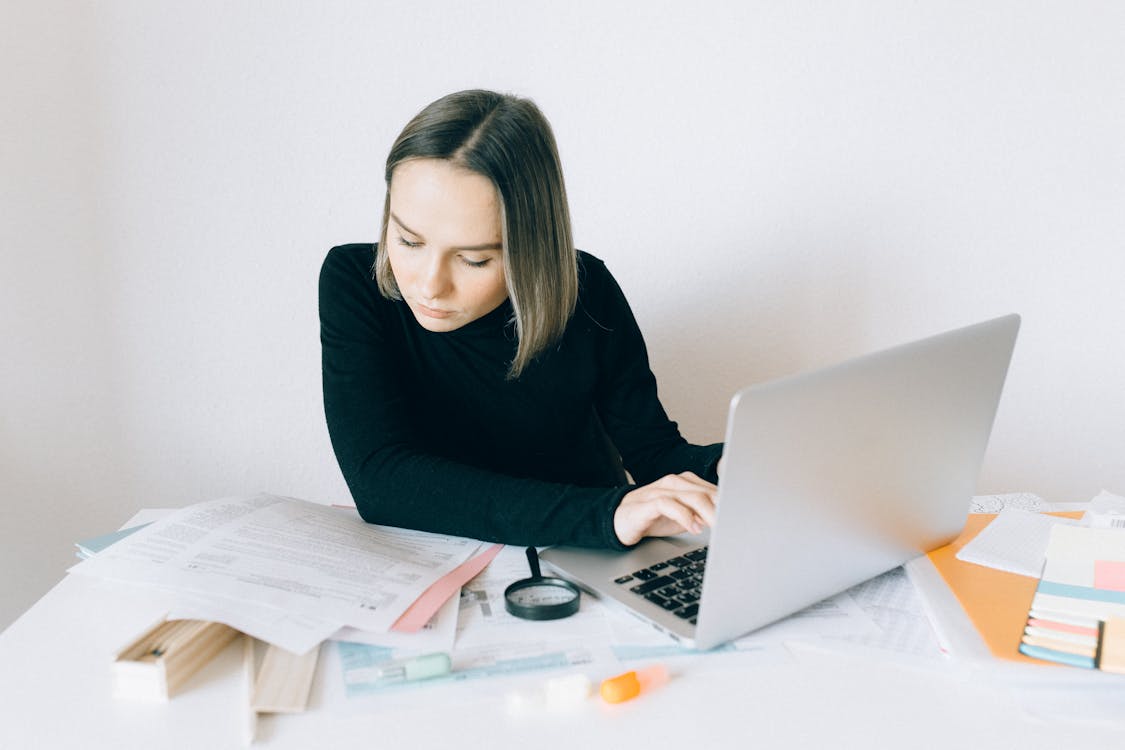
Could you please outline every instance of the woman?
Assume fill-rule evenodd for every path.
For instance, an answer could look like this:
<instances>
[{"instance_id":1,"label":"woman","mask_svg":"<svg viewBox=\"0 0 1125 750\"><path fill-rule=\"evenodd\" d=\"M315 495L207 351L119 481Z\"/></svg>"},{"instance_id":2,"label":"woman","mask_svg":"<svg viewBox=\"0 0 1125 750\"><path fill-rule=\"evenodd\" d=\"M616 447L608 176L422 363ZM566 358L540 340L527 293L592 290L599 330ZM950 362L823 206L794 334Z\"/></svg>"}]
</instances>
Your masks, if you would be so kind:
<instances>
[{"instance_id":1,"label":"woman","mask_svg":"<svg viewBox=\"0 0 1125 750\"><path fill-rule=\"evenodd\" d=\"M392 147L384 170L387 187L380 243L345 245L331 249L320 275L320 308L325 412L334 450L359 511L365 521L522 545L570 544L621 549L647 537L699 531L713 522L720 445L688 445L661 407L642 337L623 294L601 260L574 249L562 173L551 128L532 101L486 91L464 91L433 101L408 124ZM621 462L637 483L628 484Z\"/></svg>"}]
</instances>

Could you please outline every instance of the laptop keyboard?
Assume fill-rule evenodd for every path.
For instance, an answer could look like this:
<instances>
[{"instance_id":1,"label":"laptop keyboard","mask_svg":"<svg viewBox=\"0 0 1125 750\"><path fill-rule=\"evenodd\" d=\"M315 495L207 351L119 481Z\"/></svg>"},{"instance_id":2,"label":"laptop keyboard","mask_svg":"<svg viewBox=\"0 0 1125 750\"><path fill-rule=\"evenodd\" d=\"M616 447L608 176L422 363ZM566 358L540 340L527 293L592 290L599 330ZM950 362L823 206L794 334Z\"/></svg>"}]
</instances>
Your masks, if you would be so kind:
<instances>
[{"instance_id":1,"label":"laptop keyboard","mask_svg":"<svg viewBox=\"0 0 1125 750\"><path fill-rule=\"evenodd\" d=\"M696 622L708 547L704 546L615 579L614 583L621 586L694 625Z\"/></svg>"}]
</instances>

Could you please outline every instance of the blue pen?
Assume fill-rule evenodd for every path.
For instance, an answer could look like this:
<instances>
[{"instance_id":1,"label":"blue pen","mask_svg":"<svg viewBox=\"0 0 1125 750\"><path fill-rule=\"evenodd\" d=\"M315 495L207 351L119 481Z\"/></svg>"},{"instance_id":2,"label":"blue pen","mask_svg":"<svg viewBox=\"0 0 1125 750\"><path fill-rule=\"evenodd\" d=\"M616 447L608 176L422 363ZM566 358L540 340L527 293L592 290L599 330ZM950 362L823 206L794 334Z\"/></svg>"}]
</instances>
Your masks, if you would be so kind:
<instances>
[{"instance_id":1,"label":"blue pen","mask_svg":"<svg viewBox=\"0 0 1125 750\"><path fill-rule=\"evenodd\" d=\"M396 683L423 680L445 675L451 672L451 661L448 653L436 652L426 655L384 663L375 668L375 680L380 683Z\"/></svg>"}]
</instances>

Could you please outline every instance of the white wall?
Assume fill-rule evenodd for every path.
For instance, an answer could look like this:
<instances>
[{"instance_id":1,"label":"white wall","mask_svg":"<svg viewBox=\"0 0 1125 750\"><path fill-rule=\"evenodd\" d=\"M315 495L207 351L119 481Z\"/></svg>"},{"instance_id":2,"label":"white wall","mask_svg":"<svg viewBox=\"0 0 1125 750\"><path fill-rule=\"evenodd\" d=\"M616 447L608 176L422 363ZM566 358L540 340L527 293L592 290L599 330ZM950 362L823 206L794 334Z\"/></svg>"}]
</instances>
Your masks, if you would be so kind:
<instances>
[{"instance_id":1,"label":"white wall","mask_svg":"<svg viewBox=\"0 0 1125 750\"><path fill-rule=\"evenodd\" d=\"M760 2L690 11L685 3L145 2L8 3L0 13L0 211L2 346L0 420L2 627L63 575L75 539L113 529L140 507L176 506L221 495L269 490L326 502L347 500L322 422L315 276L328 246L373 238L382 198L381 165L396 131L424 104L449 91L478 86L532 95L552 120L564 159L579 245L605 258L629 294L646 335L667 407L694 441L721 439L727 397L735 388L1010 311L1024 313L1024 327L978 491L1029 490L1053 499L1086 499L1103 487L1125 492L1125 305L1125 6L1115 2Z\"/></svg>"}]
</instances>

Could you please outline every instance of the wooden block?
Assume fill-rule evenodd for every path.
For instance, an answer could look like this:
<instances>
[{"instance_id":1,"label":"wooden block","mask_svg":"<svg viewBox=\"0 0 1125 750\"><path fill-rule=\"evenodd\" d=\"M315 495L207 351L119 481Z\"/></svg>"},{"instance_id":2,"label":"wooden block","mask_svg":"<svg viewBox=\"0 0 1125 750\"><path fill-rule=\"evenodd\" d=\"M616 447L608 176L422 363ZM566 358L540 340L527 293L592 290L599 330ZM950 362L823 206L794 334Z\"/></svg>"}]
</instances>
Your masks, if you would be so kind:
<instances>
[{"instance_id":1,"label":"wooden block","mask_svg":"<svg viewBox=\"0 0 1125 750\"><path fill-rule=\"evenodd\" d=\"M220 623L192 620L160 621L118 652L113 666L115 681L115 696L130 698L168 700L196 672L206 664L238 635L238 631Z\"/></svg>"},{"instance_id":2,"label":"wooden block","mask_svg":"<svg viewBox=\"0 0 1125 750\"><path fill-rule=\"evenodd\" d=\"M297 655L270 644L257 674L252 707L254 711L266 713L296 713L305 711L318 660L319 646L302 655Z\"/></svg>"},{"instance_id":3,"label":"wooden block","mask_svg":"<svg viewBox=\"0 0 1125 750\"><path fill-rule=\"evenodd\" d=\"M246 711L244 729L244 745L250 746L255 740L257 731L258 715L254 708L253 701L257 669L256 668L256 639L249 635L243 635L243 652L242 667L245 696L245 705Z\"/></svg>"}]
</instances>

